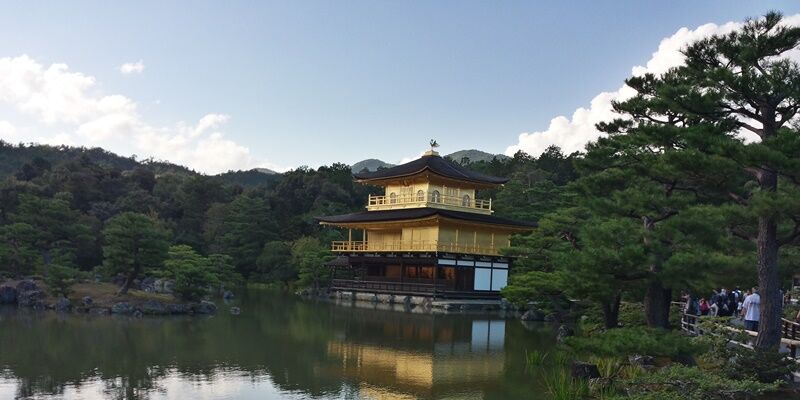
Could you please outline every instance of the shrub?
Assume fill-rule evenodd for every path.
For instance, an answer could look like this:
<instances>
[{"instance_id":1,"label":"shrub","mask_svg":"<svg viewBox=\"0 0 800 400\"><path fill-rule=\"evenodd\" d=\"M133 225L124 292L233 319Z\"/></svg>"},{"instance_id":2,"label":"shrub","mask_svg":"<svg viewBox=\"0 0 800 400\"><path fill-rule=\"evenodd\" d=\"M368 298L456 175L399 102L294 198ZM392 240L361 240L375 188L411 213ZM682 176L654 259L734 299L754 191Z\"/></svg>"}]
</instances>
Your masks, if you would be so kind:
<instances>
[{"instance_id":1,"label":"shrub","mask_svg":"<svg viewBox=\"0 0 800 400\"><path fill-rule=\"evenodd\" d=\"M47 269L47 273L44 280L53 295L65 297L71 293L70 287L75 283L79 272L69 267L52 264Z\"/></svg>"},{"instance_id":2,"label":"shrub","mask_svg":"<svg viewBox=\"0 0 800 400\"><path fill-rule=\"evenodd\" d=\"M219 277L214 269L218 265L212 265L209 259L198 254L189 246L185 245L170 246L168 254L168 258L165 262L165 269L163 275L175 279L174 292L180 297L186 300L198 300L204 297L207 293L209 288L219 283Z\"/></svg>"},{"instance_id":3,"label":"shrub","mask_svg":"<svg viewBox=\"0 0 800 400\"><path fill-rule=\"evenodd\" d=\"M620 305L618 321L622 327L637 327L646 326L646 320L644 306L642 303L638 303L622 302Z\"/></svg>"},{"instance_id":4,"label":"shrub","mask_svg":"<svg viewBox=\"0 0 800 400\"><path fill-rule=\"evenodd\" d=\"M733 379L692 367L674 365L667 368L661 369L650 374L642 374L634 378L621 381L629 395L627 399L644 400L671 400L675 399L698 400L730 398L751 398L779 388L777 384L763 383L746 379Z\"/></svg>"},{"instance_id":5,"label":"shrub","mask_svg":"<svg viewBox=\"0 0 800 400\"><path fill-rule=\"evenodd\" d=\"M624 357L632 355L641 355L673 357L691 355L703 349L702 344L693 341L677 332L640 327L622 328L614 329L588 337L571 337L566 340L566 344L578 352L596 355L602 357Z\"/></svg>"},{"instance_id":6,"label":"shrub","mask_svg":"<svg viewBox=\"0 0 800 400\"><path fill-rule=\"evenodd\" d=\"M208 293L208 288L219 283L216 276L207 265L198 265L187 264L187 265L174 271L175 282L174 291L177 295L184 299L193 301L202 299Z\"/></svg>"},{"instance_id":7,"label":"shrub","mask_svg":"<svg viewBox=\"0 0 800 400\"><path fill-rule=\"evenodd\" d=\"M741 380L751 380L765 383L769 383L791 379L791 374L799 369L797 364L777 351L755 351L751 349L729 344L727 338L706 339L710 344L710 350L701 356L703 361L710 369L719 371L730 379Z\"/></svg>"}]
</instances>

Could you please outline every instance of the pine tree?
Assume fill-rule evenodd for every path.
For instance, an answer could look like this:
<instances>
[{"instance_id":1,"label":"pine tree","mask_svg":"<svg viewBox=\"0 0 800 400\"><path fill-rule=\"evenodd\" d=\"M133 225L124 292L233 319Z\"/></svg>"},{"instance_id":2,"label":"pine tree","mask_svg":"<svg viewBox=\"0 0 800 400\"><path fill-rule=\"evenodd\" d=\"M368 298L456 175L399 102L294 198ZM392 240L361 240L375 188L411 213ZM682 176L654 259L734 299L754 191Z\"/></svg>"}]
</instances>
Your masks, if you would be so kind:
<instances>
[{"instance_id":1,"label":"pine tree","mask_svg":"<svg viewBox=\"0 0 800 400\"><path fill-rule=\"evenodd\" d=\"M728 140L720 142L716 154L736 163L750 178L727 194L743 209L742 217L752 217L753 230L741 224L732 231L756 245L757 268L761 299L761 319L756 346L761 349L778 347L780 340L780 323L782 304L780 294L779 253L780 247L794 242L800 235L800 205L797 200L800 177L800 136L790 123L800 109L800 67L786 56L800 45L800 27L785 25L779 13L773 12L760 19L747 21L742 28L725 35L717 35L691 45L684 51L686 63L675 71L684 81L682 85L671 85L660 89L660 97L672 107L715 126L732 127ZM749 133L753 141L743 141L736 130Z\"/></svg>"},{"instance_id":2,"label":"pine tree","mask_svg":"<svg viewBox=\"0 0 800 400\"><path fill-rule=\"evenodd\" d=\"M41 254L35 250L36 231L31 225L24 223L14 223L12 224L0 226L0 266L15 277L19 278L26 274L32 273L41 263Z\"/></svg>"},{"instance_id":3,"label":"pine tree","mask_svg":"<svg viewBox=\"0 0 800 400\"><path fill-rule=\"evenodd\" d=\"M127 212L118 215L109 220L103 232L105 244L103 248L104 260L104 269L111 274L121 273L127 277L119 292L121 294L127 293L133 282L149 270L157 270L162 268L167 255L169 245L166 232L154 218L141 214Z\"/></svg>"}]
</instances>

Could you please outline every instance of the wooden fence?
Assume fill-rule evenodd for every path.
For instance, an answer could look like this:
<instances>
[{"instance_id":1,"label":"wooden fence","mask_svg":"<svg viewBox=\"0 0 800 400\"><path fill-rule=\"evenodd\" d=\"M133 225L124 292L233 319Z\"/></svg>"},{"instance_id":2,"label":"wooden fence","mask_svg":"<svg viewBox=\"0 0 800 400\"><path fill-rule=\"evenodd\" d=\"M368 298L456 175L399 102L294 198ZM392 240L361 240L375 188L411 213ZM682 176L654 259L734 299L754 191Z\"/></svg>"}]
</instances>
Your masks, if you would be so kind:
<instances>
[{"instance_id":1,"label":"wooden fence","mask_svg":"<svg viewBox=\"0 0 800 400\"><path fill-rule=\"evenodd\" d=\"M781 344L787 348L792 359L800 361L797 356L797 350L800 345L800 323L781 318L781 331L782 335ZM673 307L678 306L681 313L681 330L691 335L701 335L706 333L699 324L704 317L683 312L686 303L672 302ZM754 338L758 336L757 332L738 328L731 326L724 327L732 332L742 332ZM742 342L731 341L737 344L747 347L751 346Z\"/></svg>"}]
</instances>

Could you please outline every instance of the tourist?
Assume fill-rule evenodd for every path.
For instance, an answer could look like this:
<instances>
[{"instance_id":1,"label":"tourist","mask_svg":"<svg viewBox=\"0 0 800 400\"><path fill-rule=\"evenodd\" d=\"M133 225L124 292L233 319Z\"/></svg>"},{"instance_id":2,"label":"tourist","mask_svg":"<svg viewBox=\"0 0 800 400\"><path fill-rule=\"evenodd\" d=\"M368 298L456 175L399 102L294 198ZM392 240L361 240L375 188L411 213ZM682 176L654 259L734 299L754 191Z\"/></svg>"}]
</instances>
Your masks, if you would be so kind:
<instances>
[{"instance_id":1,"label":"tourist","mask_svg":"<svg viewBox=\"0 0 800 400\"><path fill-rule=\"evenodd\" d=\"M718 310L718 316L731 316L733 311L729 309L728 300L729 295L726 290L723 287L720 291L717 302Z\"/></svg>"},{"instance_id":2,"label":"tourist","mask_svg":"<svg viewBox=\"0 0 800 400\"><path fill-rule=\"evenodd\" d=\"M699 307L700 315L704 316L708 315L710 311L710 307L708 303L705 298L701 298L699 301Z\"/></svg>"},{"instance_id":3,"label":"tourist","mask_svg":"<svg viewBox=\"0 0 800 400\"><path fill-rule=\"evenodd\" d=\"M745 329L751 331L758 331L758 327L760 314L760 297L758 293L758 288L754 287L751 294L744 299L741 315L743 316Z\"/></svg>"},{"instance_id":4,"label":"tourist","mask_svg":"<svg viewBox=\"0 0 800 400\"><path fill-rule=\"evenodd\" d=\"M719 308L717 302L718 304L719 298L719 292L715 289L714 289L709 301L709 315L715 318L718 314Z\"/></svg>"},{"instance_id":5,"label":"tourist","mask_svg":"<svg viewBox=\"0 0 800 400\"><path fill-rule=\"evenodd\" d=\"M728 307L731 316L740 314L740 310L738 307L738 303L740 296L735 290L734 290L729 293L728 298L728 304L727 302Z\"/></svg>"}]
</instances>

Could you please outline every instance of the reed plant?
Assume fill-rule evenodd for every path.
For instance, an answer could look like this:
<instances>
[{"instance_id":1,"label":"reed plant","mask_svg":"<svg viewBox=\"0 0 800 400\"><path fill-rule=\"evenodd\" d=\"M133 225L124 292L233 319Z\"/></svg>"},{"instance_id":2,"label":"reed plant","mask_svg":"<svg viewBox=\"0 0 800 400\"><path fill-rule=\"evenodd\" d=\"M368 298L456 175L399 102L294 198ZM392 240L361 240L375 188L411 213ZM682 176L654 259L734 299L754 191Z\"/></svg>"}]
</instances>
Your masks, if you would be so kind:
<instances>
[{"instance_id":1,"label":"reed plant","mask_svg":"<svg viewBox=\"0 0 800 400\"><path fill-rule=\"evenodd\" d=\"M542 377L545 387L553 400L577 400L587 398L590 394L590 389L587 381L578 379L573 379L569 371L564 368L553 368L544 372Z\"/></svg>"}]
</instances>

